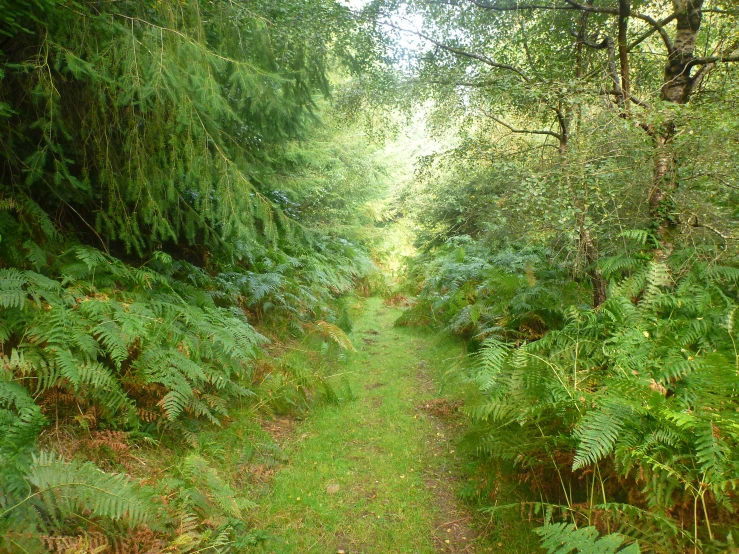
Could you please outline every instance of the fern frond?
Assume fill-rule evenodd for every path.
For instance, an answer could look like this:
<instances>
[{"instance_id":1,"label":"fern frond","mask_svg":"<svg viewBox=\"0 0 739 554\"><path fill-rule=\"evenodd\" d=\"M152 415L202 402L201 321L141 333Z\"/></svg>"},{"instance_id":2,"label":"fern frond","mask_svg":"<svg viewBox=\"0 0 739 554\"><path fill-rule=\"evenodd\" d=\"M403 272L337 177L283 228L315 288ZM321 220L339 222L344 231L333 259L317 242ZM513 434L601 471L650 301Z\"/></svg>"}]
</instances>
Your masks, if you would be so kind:
<instances>
[{"instance_id":1,"label":"fern frond","mask_svg":"<svg viewBox=\"0 0 739 554\"><path fill-rule=\"evenodd\" d=\"M617 533L601 536L595 527L585 527L577 528L574 524L562 523L552 523L536 529L535 532L540 535L542 542L542 547L547 549L547 554L568 554L572 553L589 554L640 554L639 544L634 543L622 548L625 537Z\"/></svg>"},{"instance_id":2,"label":"fern frond","mask_svg":"<svg viewBox=\"0 0 739 554\"><path fill-rule=\"evenodd\" d=\"M484 340L481 349L477 355L477 368L475 372L475 380L481 391L488 392L495 385L497 377L501 372L510 352L510 345L496 338L492 337Z\"/></svg>"},{"instance_id":3,"label":"fern frond","mask_svg":"<svg viewBox=\"0 0 739 554\"><path fill-rule=\"evenodd\" d=\"M314 327L321 336L328 338L334 343L342 349L357 352L346 333L341 328L336 325L323 321L317 321L314 325Z\"/></svg>"},{"instance_id":4,"label":"fern frond","mask_svg":"<svg viewBox=\"0 0 739 554\"><path fill-rule=\"evenodd\" d=\"M73 514L89 513L94 516L123 521L132 527L152 521L155 515L150 503L133 481L125 475L105 473L90 462L80 464L76 462L66 462L53 453L42 451L34 459L27 475L28 481L35 491L23 501L6 510L6 513L20 508L30 500L41 510L47 513L56 512L58 519Z\"/></svg>"},{"instance_id":5,"label":"fern frond","mask_svg":"<svg viewBox=\"0 0 739 554\"><path fill-rule=\"evenodd\" d=\"M595 463L612 452L621 430L628 420L634 417L636 411L633 405L613 398L599 402L599 408L588 412L584 417L576 430L575 436L580 440L573 463L573 469L579 469L587 465Z\"/></svg>"}]
</instances>

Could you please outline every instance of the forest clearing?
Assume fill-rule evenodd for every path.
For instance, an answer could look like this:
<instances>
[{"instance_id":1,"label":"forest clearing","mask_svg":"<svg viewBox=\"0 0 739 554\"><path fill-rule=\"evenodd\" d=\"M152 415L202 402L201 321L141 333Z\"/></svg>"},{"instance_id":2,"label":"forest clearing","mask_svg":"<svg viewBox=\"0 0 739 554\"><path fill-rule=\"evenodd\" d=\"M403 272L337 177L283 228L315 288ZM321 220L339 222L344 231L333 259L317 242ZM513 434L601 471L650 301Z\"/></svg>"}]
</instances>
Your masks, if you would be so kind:
<instances>
[{"instance_id":1,"label":"forest clearing","mask_svg":"<svg viewBox=\"0 0 739 554\"><path fill-rule=\"evenodd\" d=\"M325 553L707 554L739 551L739 6L730 0L0 0L0 553L29 553Z\"/></svg>"}]
</instances>

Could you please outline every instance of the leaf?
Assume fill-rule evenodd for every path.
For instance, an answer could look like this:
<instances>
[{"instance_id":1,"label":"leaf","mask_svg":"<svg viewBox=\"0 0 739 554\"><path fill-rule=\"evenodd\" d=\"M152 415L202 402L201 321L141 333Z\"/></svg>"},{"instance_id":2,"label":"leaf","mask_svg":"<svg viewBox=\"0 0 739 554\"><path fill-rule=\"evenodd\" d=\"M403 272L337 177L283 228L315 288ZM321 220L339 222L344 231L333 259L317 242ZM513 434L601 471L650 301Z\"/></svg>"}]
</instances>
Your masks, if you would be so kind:
<instances>
[{"instance_id":1,"label":"leaf","mask_svg":"<svg viewBox=\"0 0 739 554\"><path fill-rule=\"evenodd\" d=\"M639 544L635 543L622 548L625 536L615 533L600 537L596 527L586 527L576 528L574 524L562 523L554 523L545 525L534 530L542 538L542 547L547 549L547 554L568 554L572 553L589 554L640 554Z\"/></svg>"}]
</instances>

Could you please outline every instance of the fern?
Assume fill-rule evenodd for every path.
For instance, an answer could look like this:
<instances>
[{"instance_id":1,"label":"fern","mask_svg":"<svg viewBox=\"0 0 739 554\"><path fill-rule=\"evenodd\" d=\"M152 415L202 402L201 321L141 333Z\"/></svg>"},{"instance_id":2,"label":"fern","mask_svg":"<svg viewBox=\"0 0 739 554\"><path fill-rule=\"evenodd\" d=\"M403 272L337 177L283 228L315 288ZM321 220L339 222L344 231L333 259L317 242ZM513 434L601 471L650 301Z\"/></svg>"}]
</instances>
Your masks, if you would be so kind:
<instances>
[{"instance_id":1,"label":"fern","mask_svg":"<svg viewBox=\"0 0 739 554\"><path fill-rule=\"evenodd\" d=\"M547 549L548 554L568 554L572 553L591 554L639 554L640 550L638 544L635 543L622 548L625 538L621 535L615 533L600 537L597 529L593 527L585 527L577 528L573 524L561 523L555 523L546 525L535 530L542 537L542 547Z\"/></svg>"},{"instance_id":2,"label":"fern","mask_svg":"<svg viewBox=\"0 0 739 554\"><path fill-rule=\"evenodd\" d=\"M315 329L320 335L329 339L335 344L341 348L341 349L356 352L355 348L346 334L342 329L335 325L322 321L315 322Z\"/></svg>"},{"instance_id":3,"label":"fern","mask_svg":"<svg viewBox=\"0 0 739 554\"><path fill-rule=\"evenodd\" d=\"M509 345L495 338L488 338L483 342L483 346L478 355L478 369L476 373L475 378L479 387L482 392L489 392L496 383L496 379L503 369L503 365L505 362L509 353Z\"/></svg>"},{"instance_id":4,"label":"fern","mask_svg":"<svg viewBox=\"0 0 739 554\"><path fill-rule=\"evenodd\" d=\"M51 527L50 532L55 526L60 531L66 519L76 514L86 514L90 517L121 521L132 527L152 521L155 515L147 495L125 475L104 473L90 462L81 464L74 462L66 462L54 454L42 451L35 458L25 477L33 492L13 505L6 507L0 515L3 519L12 514L18 522L17 512L26 512L43 514Z\"/></svg>"},{"instance_id":5,"label":"fern","mask_svg":"<svg viewBox=\"0 0 739 554\"><path fill-rule=\"evenodd\" d=\"M587 465L595 463L612 453L619 437L619 433L628 420L634 418L636 414L632 404L620 402L612 397L598 402L600 408L587 413L580 423L574 434L580 440L573 462L573 469L579 469Z\"/></svg>"},{"instance_id":6,"label":"fern","mask_svg":"<svg viewBox=\"0 0 739 554\"><path fill-rule=\"evenodd\" d=\"M546 497L550 505L562 504L571 521L551 530L550 551L618 551L624 541L616 535L600 543L595 528L583 532L570 526L593 517L594 510L605 510L601 517L620 524L645 545L658 551L678 551L692 543L719 547L712 528L739 508L729 492L737 485L739 437L735 427L737 406L735 321L737 301L733 270L712 270L713 264L695 258L680 265L653 262L649 255L625 253L601 260L598 267L611 279L608 298L596 311L583 305L576 296L553 298L554 283L547 282L544 271L516 276L516 268L503 272L491 264L473 269L472 255L487 260L470 241L464 241L463 256L451 243L440 248L435 259L421 257L424 279L417 304L403 318L418 317L423 310L450 330L474 337L478 350L466 372L476 392L462 410L473 419L474 431L469 440L480 453L512 472L517 482L530 482L533 495ZM695 506L700 516L692 522L693 534L679 531L681 523L672 516L683 505ZM596 509L594 498L628 494L633 505L605 502ZM478 318L479 334L468 332ZM648 241L643 233L633 237Z\"/></svg>"},{"instance_id":7,"label":"fern","mask_svg":"<svg viewBox=\"0 0 739 554\"><path fill-rule=\"evenodd\" d=\"M361 140L338 125L318 125L331 109L319 99L328 95L326 36L335 41L348 29L345 9L331 3L309 6L318 15L309 29L298 16L308 5L186 5L167 0L152 7L134 2L123 9L82 5L71 11L41 0L24 27L1 30L16 47L1 52L0 134L16 138L0 145L4 179L0 199L0 422L7 433L0 433L0 511L18 505L0 518L1 531L28 531L31 551L52 548L118 547L122 528L141 524L162 534L163 549L228 551L237 536L248 534L242 519L250 503L203 458L180 472L180 482L161 496L175 500L161 507L135 482L80 461L66 462L37 447L45 426L52 420L63 438L110 429L149 441L159 440L201 446L203 429L224 424L235 403L262 393L257 406L270 405L269 381L254 365L268 340L255 326L276 337L310 331L324 339L333 358L352 350L349 311L336 300L377 271L365 246L312 227L350 219L379 182L378 169ZM274 391L295 409L304 409L326 382L313 371L281 367ZM327 198L283 176L311 173L324 154L331 171ZM176 518L188 529L166 546ZM95 526L95 537L79 535L85 525ZM42 68L30 51L44 51ZM58 439L42 438L45 448Z\"/></svg>"},{"instance_id":8,"label":"fern","mask_svg":"<svg viewBox=\"0 0 739 554\"><path fill-rule=\"evenodd\" d=\"M0 424L4 430L0 443L0 478L9 493L16 495L25 490L25 485L23 481L23 473L31 462L31 456L34 450L36 439L46 421L38 405L36 405L27 390L19 384L8 380L6 374L0 380Z\"/></svg>"}]
</instances>

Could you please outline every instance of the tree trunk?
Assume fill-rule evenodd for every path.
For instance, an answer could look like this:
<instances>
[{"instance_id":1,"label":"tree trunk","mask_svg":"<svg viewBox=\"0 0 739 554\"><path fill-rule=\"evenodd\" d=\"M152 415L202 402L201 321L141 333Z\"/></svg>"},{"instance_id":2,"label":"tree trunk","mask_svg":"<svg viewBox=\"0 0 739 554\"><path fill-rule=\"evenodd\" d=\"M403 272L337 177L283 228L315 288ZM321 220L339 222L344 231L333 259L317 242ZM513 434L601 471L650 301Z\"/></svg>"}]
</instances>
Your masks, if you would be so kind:
<instances>
[{"instance_id":1,"label":"tree trunk","mask_svg":"<svg viewBox=\"0 0 739 554\"><path fill-rule=\"evenodd\" d=\"M653 183L649 198L649 212L654 223L658 242L658 247L654 253L656 261L664 262L672 252L674 244L674 236L676 229L676 219L674 213L674 203L670 195L677 189L677 163L673 153L669 150L669 143L674 133L674 126L671 122L662 133L655 135L655 156L653 174Z\"/></svg>"},{"instance_id":2,"label":"tree trunk","mask_svg":"<svg viewBox=\"0 0 739 554\"><path fill-rule=\"evenodd\" d=\"M670 142L676 134L677 126L676 121L668 121L659 128L653 130L655 153L652 186L649 198L649 210L656 232L658 246L654 253L656 259L663 262L671 254L674 246L674 237L677 230L674 201L671 194L678 189L677 161L670 148ZM701 24L703 0L672 0L677 22L677 30L674 42L671 46L664 72L663 84L661 90L661 98L666 101L679 104L687 103L696 85L705 73L700 70L695 77L691 77L691 62L694 58L695 46Z\"/></svg>"},{"instance_id":3,"label":"tree trunk","mask_svg":"<svg viewBox=\"0 0 739 554\"><path fill-rule=\"evenodd\" d=\"M581 222L579 231L580 243L585 258L586 270L593 288L593 307L596 308L602 304L607 298L607 284L600 271L594 266L599 258L599 251L588 230L585 224L585 214L583 213L581 217Z\"/></svg>"},{"instance_id":4,"label":"tree trunk","mask_svg":"<svg viewBox=\"0 0 739 554\"><path fill-rule=\"evenodd\" d=\"M627 114L630 112L630 77L628 53L628 42L627 38L628 26L628 21L631 11L631 0L619 0L618 42L618 47L621 78L621 90L623 106Z\"/></svg>"},{"instance_id":5,"label":"tree trunk","mask_svg":"<svg viewBox=\"0 0 739 554\"><path fill-rule=\"evenodd\" d=\"M668 60L664 73L663 85L661 91L661 96L663 100L680 104L687 103L693 90L694 80L691 76L690 62L694 59L695 46L702 19L702 8L703 0L673 0L677 23L677 30L672 50L668 56Z\"/></svg>"},{"instance_id":6,"label":"tree trunk","mask_svg":"<svg viewBox=\"0 0 739 554\"><path fill-rule=\"evenodd\" d=\"M588 207L587 186L583 184L584 188L583 195L579 196L571 184L568 151L569 128L571 121L569 114L562 114L562 106L558 112L560 127L560 138L559 149L562 166L568 188L572 194L573 202L577 209L576 223L578 228L579 247L585 259L586 272L593 288L593 307L596 308L606 300L606 283L601 273L595 266L599 258L599 251L586 224Z\"/></svg>"}]
</instances>

